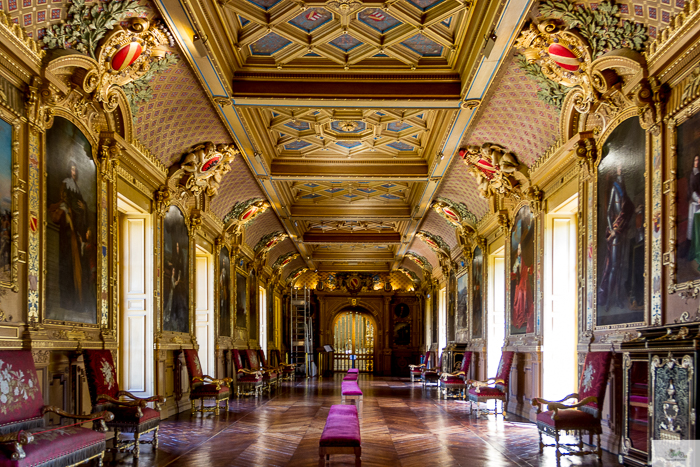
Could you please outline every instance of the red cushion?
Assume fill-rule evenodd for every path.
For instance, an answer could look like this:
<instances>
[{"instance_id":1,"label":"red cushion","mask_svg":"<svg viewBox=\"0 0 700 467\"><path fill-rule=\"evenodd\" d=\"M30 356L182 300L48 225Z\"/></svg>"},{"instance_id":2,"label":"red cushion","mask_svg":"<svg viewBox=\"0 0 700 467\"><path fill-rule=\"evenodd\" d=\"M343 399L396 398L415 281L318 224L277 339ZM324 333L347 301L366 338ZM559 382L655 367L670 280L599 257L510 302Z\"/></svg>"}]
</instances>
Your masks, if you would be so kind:
<instances>
[{"instance_id":1,"label":"red cushion","mask_svg":"<svg viewBox=\"0 0 700 467\"><path fill-rule=\"evenodd\" d=\"M504 392L496 388L492 387L481 387L477 393L477 388L470 388L468 392L472 395L479 397L488 396L505 396Z\"/></svg>"},{"instance_id":2,"label":"red cushion","mask_svg":"<svg viewBox=\"0 0 700 467\"><path fill-rule=\"evenodd\" d=\"M275 379L278 377L278 373L274 371L270 371L270 372L263 373L263 379L267 380L271 379Z\"/></svg>"},{"instance_id":3,"label":"red cushion","mask_svg":"<svg viewBox=\"0 0 700 467\"><path fill-rule=\"evenodd\" d=\"M233 351L233 357L234 365L236 369L236 371L246 368L243 361L243 358L240 351L235 349Z\"/></svg>"},{"instance_id":4,"label":"red cushion","mask_svg":"<svg viewBox=\"0 0 700 467\"><path fill-rule=\"evenodd\" d=\"M262 377L257 375L258 374L239 374L237 377L237 382L241 383L246 382L246 383L251 382L260 382L262 381Z\"/></svg>"},{"instance_id":5,"label":"red cushion","mask_svg":"<svg viewBox=\"0 0 700 467\"><path fill-rule=\"evenodd\" d=\"M572 409L558 410L556 421L552 418L554 411L548 411L537 414L537 423L546 425L560 430L575 429L582 429L600 426L600 421L590 414L579 410Z\"/></svg>"},{"instance_id":6,"label":"red cushion","mask_svg":"<svg viewBox=\"0 0 700 467\"><path fill-rule=\"evenodd\" d=\"M148 408L141 408L142 416L139 418L136 417L136 408L128 407L116 407L112 406L108 410L114 414L114 421L120 423L142 423L156 418L160 419L160 413L154 409Z\"/></svg>"},{"instance_id":7,"label":"red cushion","mask_svg":"<svg viewBox=\"0 0 700 467\"><path fill-rule=\"evenodd\" d=\"M24 446L26 457L18 461L13 461L7 458L4 454L0 452L0 467L18 467L42 465L51 465L51 461L79 450L93 447L95 455L105 448L105 435L90 428L72 427L61 428L43 433L34 435L34 441ZM74 460L69 464L74 464L76 460ZM64 462L59 465L66 465Z\"/></svg>"},{"instance_id":8,"label":"red cushion","mask_svg":"<svg viewBox=\"0 0 700 467\"><path fill-rule=\"evenodd\" d=\"M496 379L500 379L504 381L503 385L504 389L508 387L510 372L515 353L516 352L510 351L503 351L502 354L501 359L499 363L499 367L497 372Z\"/></svg>"},{"instance_id":9,"label":"red cushion","mask_svg":"<svg viewBox=\"0 0 700 467\"><path fill-rule=\"evenodd\" d=\"M182 352L184 352L187 368L190 379L197 377L202 377L203 373L197 351L193 349L186 349Z\"/></svg>"},{"instance_id":10,"label":"red cushion","mask_svg":"<svg viewBox=\"0 0 700 467\"><path fill-rule=\"evenodd\" d=\"M344 375L343 381L357 381L358 377L358 374L349 374L345 376Z\"/></svg>"},{"instance_id":11,"label":"red cushion","mask_svg":"<svg viewBox=\"0 0 700 467\"><path fill-rule=\"evenodd\" d=\"M97 400L97 396L102 395L106 395L116 399L119 391L118 381L114 363L111 351L106 349L100 349L98 350L84 350L84 356L85 366L89 389L93 404L101 402Z\"/></svg>"},{"instance_id":12,"label":"red cushion","mask_svg":"<svg viewBox=\"0 0 700 467\"><path fill-rule=\"evenodd\" d=\"M464 354L461 366L459 371L465 372L466 373L469 369L472 357L472 351L468 351L464 353Z\"/></svg>"},{"instance_id":13,"label":"red cushion","mask_svg":"<svg viewBox=\"0 0 700 467\"><path fill-rule=\"evenodd\" d=\"M421 368L417 368L415 369L411 369L411 374L417 375L421 375L422 374L422 370Z\"/></svg>"},{"instance_id":14,"label":"red cushion","mask_svg":"<svg viewBox=\"0 0 700 467\"><path fill-rule=\"evenodd\" d=\"M346 372L349 373L358 373L359 375L359 369L353 368L350 369Z\"/></svg>"},{"instance_id":15,"label":"red cushion","mask_svg":"<svg viewBox=\"0 0 700 467\"><path fill-rule=\"evenodd\" d=\"M359 387L357 383L353 381L343 381L341 388L342 394L348 396L359 395L363 394Z\"/></svg>"},{"instance_id":16,"label":"red cushion","mask_svg":"<svg viewBox=\"0 0 700 467\"><path fill-rule=\"evenodd\" d=\"M466 383L465 382L461 377L457 376L445 376L441 381L441 383L448 384L454 384L463 385Z\"/></svg>"},{"instance_id":17,"label":"red cushion","mask_svg":"<svg viewBox=\"0 0 700 467\"><path fill-rule=\"evenodd\" d=\"M361 444L360 429L355 406L332 405L319 443L320 447L359 447ZM354 409L354 417L349 409L338 409L338 407L346 407Z\"/></svg>"},{"instance_id":18,"label":"red cushion","mask_svg":"<svg viewBox=\"0 0 700 467\"><path fill-rule=\"evenodd\" d=\"M597 409L602 406L604 399L612 353L610 352L589 352L586 357L583 367L579 384L579 401L587 397L592 396L596 396L599 402L587 404L586 407L590 407Z\"/></svg>"},{"instance_id":19,"label":"red cushion","mask_svg":"<svg viewBox=\"0 0 700 467\"><path fill-rule=\"evenodd\" d=\"M39 384L31 351L27 350L14 350L10 351L0 351L0 425L31 418L41 418L44 404L43 397Z\"/></svg>"},{"instance_id":20,"label":"red cushion","mask_svg":"<svg viewBox=\"0 0 700 467\"><path fill-rule=\"evenodd\" d=\"M190 394L190 398L197 397L213 397L225 394L230 392L229 387L223 384L217 391L215 384L203 384L193 389Z\"/></svg>"}]
</instances>

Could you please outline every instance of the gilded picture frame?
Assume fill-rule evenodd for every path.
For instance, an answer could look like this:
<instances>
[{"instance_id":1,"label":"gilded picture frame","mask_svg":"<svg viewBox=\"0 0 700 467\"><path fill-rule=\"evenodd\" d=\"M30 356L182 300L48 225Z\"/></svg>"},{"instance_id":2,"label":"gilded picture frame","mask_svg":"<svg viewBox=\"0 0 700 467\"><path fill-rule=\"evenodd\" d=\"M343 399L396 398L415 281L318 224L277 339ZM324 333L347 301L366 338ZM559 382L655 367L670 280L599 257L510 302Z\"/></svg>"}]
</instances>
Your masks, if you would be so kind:
<instances>
[{"instance_id":1,"label":"gilded picture frame","mask_svg":"<svg viewBox=\"0 0 700 467\"><path fill-rule=\"evenodd\" d=\"M470 341L477 342L483 342L486 338L486 300L488 296L488 271L485 239L479 236L478 240L472 248L469 269L468 317L470 324L469 333ZM476 290L474 280L477 277L473 271L477 249L480 249L482 258L480 291L481 299L481 324L480 335L475 335L476 327L476 320L474 307L478 298L475 296Z\"/></svg>"},{"instance_id":2,"label":"gilded picture frame","mask_svg":"<svg viewBox=\"0 0 700 467\"><path fill-rule=\"evenodd\" d=\"M217 299L215 302L215 313L217 337L230 338L234 335L233 290L233 274L234 268L232 262L231 249L227 243L217 243L215 250L216 259L215 264L215 292ZM222 287L225 285L228 289L228 330L223 329L226 327L222 319L225 315L225 311L221 306L226 304L222 299ZM224 258L228 258L228 269L227 274L222 274L222 264Z\"/></svg>"},{"instance_id":3,"label":"gilded picture frame","mask_svg":"<svg viewBox=\"0 0 700 467\"><path fill-rule=\"evenodd\" d=\"M611 134L627 120L638 117L637 107L631 106L619 113L616 117L599 136L597 142L597 149L599 156L595 161L594 172L587 188L590 202L588 206L588 227L589 249L588 253L591 258L589 265L592 269L588 275L589 285L589 291L586 302L590 302L591 324L594 331L636 328L645 326L649 324L650 306L649 294L650 288L649 274L643 274L643 291L644 303L642 309L642 319L612 324L599 324L599 268L606 266L598 263L598 246L599 240L597 207L600 202L598 192L600 182L600 165L603 159L603 149ZM644 271L648 271L650 266L650 259L651 235L649 223L651 207L651 191L649 174L651 170L651 145L649 132L644 131L644 142L645 146L643 166L644 170L643 193L644 206L642 231L644 232L644 259L643 263Z\"/></svg>"},{"instance_id":4,"label":"gilded picture frame","mask_svg":"<svg viewBox=\"0 0 700 467\"><path fill-rule=\"evenodd\" d=\"M235 269L236 275L236 279L234 282L234 287L235 307L236 312L233 318L235 329L248 332L249 319L248 306L248 273L243 269L237 266Z\"/></svg>"},{"instance_id":5,"label":"gilded picture frame","mask_svg":"<svg viewBox=\"0 0 700 467\"><path fill-rule=\"evenodd\" d=\"M19 194L21 190L20 183L20 158L19 154L20 144L21 121L20 117L14 114L9 107L0 101L0 164L0 184L2 188L0 195L0 288L10 288L13 292L19 292L19 276L18 272L19 254Z\"/></svg>"},{"instance_id":6,"label":"gilded picture frame","mask_svg":"<svg viewBox=\"0 0 700 467\"><path fill-rule=\"evenodd\" d=\"M696 99L676 115L668 119L668 142L667 146L668 162L667 174L665 180L663 190L669 197L668 210L668 238L667 251L663 256L663 263L668 269L668 285L667 290L669 294L679 293L685 296L696 296L700 294L700 270L697 278L687 278L688 274L679 274L680 257L684 253L679 245L683 240L683 233L681 229L686 222L690 224L689 213L685 213L683 208L688 208L689 202L683 203L681 197L687 194L689 186L683 191L681 183L687 175L681 166L688 155L684 154L683 142L679 140L679 128L687 124L694 123L700 128L700 99ZM686 276L679 279L679 275Z\"/></svg>"},{"instance_id":7,"label":"gilded picture frame","mask_svg":"<svg viewBox=\"0 0 700 467\"><path fill-rule=\"evenodd\" d=\"M456 273L456 286L455 295L456 299L455 312L455 336L457 342L465 342L469 340L470 330L469 288L471 271L469 266L466 265Z\"/></svg>"},{"instance_id":8,"label":"gilded picture frame","mask_svg":"<svg viewBox=\"0 0 700 467\"><path fill-rule=\"evenodd\" d=\"M53 108L54 117L46 127L46 131L43 135L41 175L42 194L41 199L44 222L42 228L41 256L43 266L41 294L41 302L45 305L40 308L41 312L40 319L43 323L59 325L76 325L88 328L108 327L107 300L102 298L102 294L107 292L104 288L105 274L109 273L104 267L106 262L102 260L107 253L103 250L108 240L107 223L109 205L106 200L107 194L106 182L99 168L98 152L100 141L84 123L81 119L60 107ZM49 165L47 161L49 154L48 134L61 119L65 120L76 128L90 146L89 160L94 164L95 172L94 194L95 200L95 240L94 244L102 250L102 254L96 255L94 267L95 271L94 292L95 314L94 322L78 321L70 318L64 319L57 315L52 316L54 312L49 312L47 304L49 291L49 272L48 244L49 214L49 196L53 196L49 192Z\"/></svg>"},{"instance_id":9,"label":"gilded picture frame","mask_svg":"<svg viewBox=\"0 0 700 467\"><path fill-rule=\"evenodd\" d=\"M160 221L162 226L161 231L161 269L162 305L160 309L160 314L161 332L176 336L170 341L175 344L180 344L185 343L184 336L194 337L195 320L193 315L194 305L195 251L195 236L192 231L192 226L189 212L185 203L176 201L169 204L166 213ZM188 273L187 288L187 299L184 303L187 307L187 311L186 315L188 320L187 330L178 330L166 329L166 311L168 307L168 295L165 290L170 282L166 276L167 272L166 264L167 262L167 229L166 222L167 214L173 208L178 209L183 218L186 231L188 248L186 265Z\"/></svg>"}]
</instances>

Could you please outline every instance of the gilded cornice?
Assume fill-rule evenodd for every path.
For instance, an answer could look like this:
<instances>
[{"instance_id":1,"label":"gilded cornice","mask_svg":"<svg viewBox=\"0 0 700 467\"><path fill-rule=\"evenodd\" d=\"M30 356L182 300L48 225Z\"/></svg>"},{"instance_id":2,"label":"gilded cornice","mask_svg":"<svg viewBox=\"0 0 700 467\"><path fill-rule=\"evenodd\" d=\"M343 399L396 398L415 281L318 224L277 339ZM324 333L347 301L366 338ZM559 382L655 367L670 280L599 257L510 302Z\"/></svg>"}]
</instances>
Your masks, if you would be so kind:
<instances>
[{"instance_id":1,"label":"gilded cornice","mask_svg":"<svg viewBox=\"0 0 700 467\"><path fill-rule=\"evenodd\" d=\"M664 59L675 49L688 43L684 39L697 36L700 23L700 0L686 0L684 10L682 13L672 16L668 26L662 30L657 38L649 43L644 54L647 60L648 66L651 73L655 73L661 69L665 64ZM668 73L672 67L668 67L661 75ZM697 48L698 42L696 40L693 46Z\"/></svg>"},{"instance_id":2,"label":"gilded cornice","mask_svg":"<svg viewBox=\"0 0 700 467\"><path fill-rule=\"evenodd\" d=\"M147 149L140 144L129 143L116 133L105 134L103 131L102 136L112 138L122 147L122 154L120 158L121 166L131 175L153 191L159 186L165 183L167 176L167 171L165 167L156 160L152 159L150 153L145 153L141 151ZM151 191L149 197L153 196Z\"/></svg>"},{"instance_id":3,"label":"gilded cornice","mask_svg":"<svg viewBox=\"0 0 700 467\"><path fill-rule=\"evenodd\" d=\"M587 162L585 152L585 146L581 156L577 158L577 150L580 143L584 144L587 139L593 140L593 132L582 132L575 135L564 143L559 140L546 151L544 155L537 160L530 169L532 183L542 187L543 191L547 194L547 187L550 184L565 171L569 169L571 164L579 165L579 162Z\"/></svg>"},{"instance_id":4,"label":"gilded cornice","mask_svg":"<svg viewBox=\"0 0 700 467\"><path fill-rule=\"evenodd\" d=\"M46 53L36 41L27 35L23 28L19 24L15 24L7 13L0 11L0 35L4 38L3 42L12 44L28 58L34 66L32 68L37 69L41 67L41 63ZM20 58L23 55L19 54Z\"/></svg>"}]
</instances>

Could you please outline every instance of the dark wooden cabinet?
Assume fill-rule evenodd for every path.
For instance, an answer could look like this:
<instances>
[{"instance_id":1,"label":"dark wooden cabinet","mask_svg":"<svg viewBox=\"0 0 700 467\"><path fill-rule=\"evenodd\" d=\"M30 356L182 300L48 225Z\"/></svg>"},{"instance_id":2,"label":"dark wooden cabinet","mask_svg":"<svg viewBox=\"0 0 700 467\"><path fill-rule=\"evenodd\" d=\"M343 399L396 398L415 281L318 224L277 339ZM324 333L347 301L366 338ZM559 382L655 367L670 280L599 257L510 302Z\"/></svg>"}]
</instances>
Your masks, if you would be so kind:
<instances>
[{"instance_id":1,"label":"dark wooden cabinet","mask_svg":"<svg viewBox=\"0 0 700 467\"><path fill-rule=\"evenodd\" d=\"M695 420L696 376L694 369L700 346L700 323L689 323L641 330L635 339L621 344L623 355L623 431L620 461L626 465L639 466L649 465L651 461L652 439L667 439L692 440L698 439L698 432Z\"/></svg>"}]
</instances>

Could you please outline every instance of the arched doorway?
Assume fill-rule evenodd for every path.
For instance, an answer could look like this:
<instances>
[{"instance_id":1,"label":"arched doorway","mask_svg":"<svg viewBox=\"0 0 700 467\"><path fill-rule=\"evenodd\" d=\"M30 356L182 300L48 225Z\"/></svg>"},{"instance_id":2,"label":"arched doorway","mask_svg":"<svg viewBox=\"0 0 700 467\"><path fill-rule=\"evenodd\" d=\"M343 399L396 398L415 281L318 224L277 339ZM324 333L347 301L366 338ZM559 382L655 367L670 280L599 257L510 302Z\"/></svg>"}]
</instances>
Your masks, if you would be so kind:
<instances>
[{"instance_id":1,"label":"arched doorway","mask_svg":"<svg viewBox=\"0 0 700 467\"><path fill-rule=\"evenodd\" d=\"M353 307L342 311L336 316L333 324L334 346L335 350L334 363L334 371L346 371L354 366L362 372L374 372L374 352L376 331L377 327L372 314L362 307Z\"/></svg>"}]
</instances>

